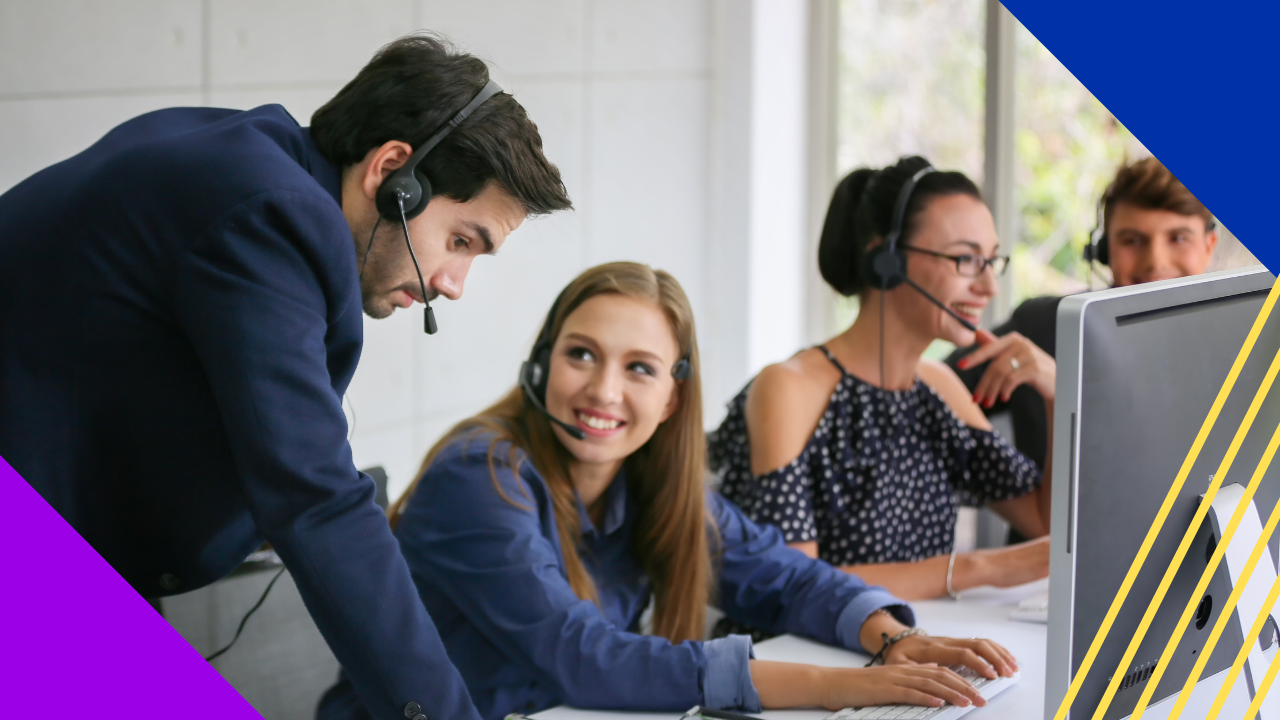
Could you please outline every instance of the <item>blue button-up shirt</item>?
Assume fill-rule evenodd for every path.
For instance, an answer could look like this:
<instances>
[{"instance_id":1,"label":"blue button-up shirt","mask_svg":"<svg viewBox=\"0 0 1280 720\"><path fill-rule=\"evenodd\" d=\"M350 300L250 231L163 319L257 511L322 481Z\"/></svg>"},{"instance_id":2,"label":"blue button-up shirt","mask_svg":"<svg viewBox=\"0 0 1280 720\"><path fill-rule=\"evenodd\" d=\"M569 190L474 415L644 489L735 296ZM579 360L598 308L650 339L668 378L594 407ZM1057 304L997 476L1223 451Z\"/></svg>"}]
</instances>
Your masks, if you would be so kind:
<instances>
[{"instance_id":1,"label":"blue button-up shirt","mask_svg":"<svg viewBox=\"0 0 1280 720\"><path fill-rule=\"evenodd\" d=\"M396 532L422 598L482 717L496 719L515 711L530 713L564 703L580 707L679 711L695 705L760 709L749 671L750 641L744 636L674 645L664 638L638 634L653 589L630 546L638 511L621 473L605 493L603 522L596 527L579 502L582 536L580 554L598 589L599 604L577 598L567 581L550 494L541 475L525 460L513 475L505 441L490 451L491 436L477 435L456 441L439 455L423 477ZM776 529L754 525L731 503L712 492L707 501L721 538L716 600L726 615L776 633L793 633L857 650L859 629L871 613L885 607L907 625L915 621L907 605L888 593L787 546Z\"/></svg>"}]
</instances>

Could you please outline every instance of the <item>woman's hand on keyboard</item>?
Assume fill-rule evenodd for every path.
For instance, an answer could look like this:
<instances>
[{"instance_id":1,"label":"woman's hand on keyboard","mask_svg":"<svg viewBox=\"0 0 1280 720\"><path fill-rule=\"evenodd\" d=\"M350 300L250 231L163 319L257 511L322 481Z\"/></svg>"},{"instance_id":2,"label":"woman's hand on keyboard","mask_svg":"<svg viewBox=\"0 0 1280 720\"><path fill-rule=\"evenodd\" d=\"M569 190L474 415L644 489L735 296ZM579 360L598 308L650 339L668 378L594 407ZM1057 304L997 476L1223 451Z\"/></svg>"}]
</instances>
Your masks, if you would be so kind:
<instances>
[{"instance_id":1,"label":"woman's hand on keyboard","mask_svg":"<svg viewBox=\"0 0 1280 720\"><path fill-rule=\"evenodd\" d=\"M884 658L886 665L938 665L943 667L961 665L971 668L981 676L992 679L998 676L1010 677L1019 669L1012 653L997 643L984 639L961 639L915 635L903 639L888 648Z\"/></svg>"},{"instance_id":2,"label":"woman's hand on keyboard","mask_svg":"<svg viewBox=\"0 0 1280 720\"><path fill-rule=\"evenodd\" d=\"M971 705L982 706L987 703L975 687L948 668L925 665L890 665L865 668L818 668L822 682L822 706L831 710L863 706L906 704L938 708L945 702L963 707Z\"/></svg>"}]
</instances>

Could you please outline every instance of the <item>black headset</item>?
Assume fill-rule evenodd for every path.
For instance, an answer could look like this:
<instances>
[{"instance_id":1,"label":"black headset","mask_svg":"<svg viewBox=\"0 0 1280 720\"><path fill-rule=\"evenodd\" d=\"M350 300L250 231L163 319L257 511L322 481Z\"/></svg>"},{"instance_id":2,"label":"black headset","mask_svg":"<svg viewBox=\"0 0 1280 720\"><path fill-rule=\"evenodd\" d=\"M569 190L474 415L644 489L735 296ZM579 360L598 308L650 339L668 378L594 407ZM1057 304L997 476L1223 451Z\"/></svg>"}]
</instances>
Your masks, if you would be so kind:
<instances>
[{"instance_id":1,"label":"black headset","mask_svg":"<svg viewBox=\"0 0 1280 720\"><path fill-rule=\"evenodd\" d=\"M1097 207L1097 222L1095 228L1090 234L1090 242L1083 248L1083 259L1088 263L1096 261L1104 265L1109 265L1109 243L1105 225L1105 211L1106 205L1110 198L1115 183L1111 183L1099 200Z\"/></svg>"},{"instance_id":2,"label":"black headset","mask_svg":"<svg viewBox=\"0 0 1280 720\"><path fill-rule=\"evenodd\" d=\"M381 217L391 222L401 218L401 214L408 219L413 219L425 210L432 196L430 181L424 172L419 172L419 166L429 152L435 147L484 102L503 91L497 82L491 81L446 123L415 150L407 162L384 179L377 192L375 202Z\"/></svg>"},{"instance_id":3,"label":"black headset","mask_svg":"<svg viewBox=\"0 0 1280 720\"><path fill-rule=\"evenodd\" d=\"M1084 247L1082 255L1086 263L1098 262L1104 265L1109 265L1109 235L1106 228L1106 221L1105 212L1107 203L1111 201L1115 185L1113 181L1107 188L1099 200L1097 207L1097 222L1095 228L1090 234L1090 242ZM1210 220L1206 225L1206 230L1211 232L1217 224Z\"/></svg>"},{"instance_id":4,"label":"black headset","mask_svg":"<svg viewBox=\"0 0 1280 720\"><path fill-rule=\"evenodd\" d=\"M976 332L976 327L937 299L908 277L906 252L899 246L904 227L906 210L916 186L925 175L937 171L930 164L920 169L905 182L899 192L894 209L893 222L889 232L882 244L870 250L864 259L862 270L866 284L884 291L892 290L905 283L949 315L967 329ZM884 304L882 299L881 305L882 311Z\"/></svg>"},{"instance_id":5,"label":"black headset","mask_svg":"<svg viewBox=\"0 0 1280 720\"><path fill-rule=\"evenodd\" d=\"M489 80L482 90L477 94L443 126L427 139L411 156L406 163L383 180L375 196L375 205L379 214L365 252L366 262L379 223L384 219L393 222L398 219L401 223L407 245L417 273L425 306L424 329L427 334L433 334L438 330L420 268L409 235L407 221L420 215L427 207L433 193L428 176L418 169L426 155L484 102L503 91L495 81Z\"/></svg>"},{"instance_id":6,"label":"black headset","mask_svg":"<svg viewBox=\"0 0 1280 720\"><path fill-rule=\"evenodd\" d=\"M577 440L585 439L585 434L580 428L562 421L550 414L545 406L546 384L548 380L551 354L554 339L551 335L553 323L567 288L556 297L547 315L527 360L521 364L519 379L519 384L529 401L552 422L558 425ZM681 381L688 379L693 372L689 353L685 353L673 366L671 372L674 379Z\"/></svg>"},{"instance_id":7,"label":"black headset","mask_svg":"<svg viewBox=\"0 0 1280 720\"><path fill-rule=\"evenodd\" d=\"M885 291L894 289L908 280L906 272L907 259L904 251L899 248L907 206L916 186L924 176L936 170L930 165L925 165L905 182L899 192L895 205L891 228L883 243L869 252L863 265L864 280L868 285Z\"/></svg>"}]
</instances>

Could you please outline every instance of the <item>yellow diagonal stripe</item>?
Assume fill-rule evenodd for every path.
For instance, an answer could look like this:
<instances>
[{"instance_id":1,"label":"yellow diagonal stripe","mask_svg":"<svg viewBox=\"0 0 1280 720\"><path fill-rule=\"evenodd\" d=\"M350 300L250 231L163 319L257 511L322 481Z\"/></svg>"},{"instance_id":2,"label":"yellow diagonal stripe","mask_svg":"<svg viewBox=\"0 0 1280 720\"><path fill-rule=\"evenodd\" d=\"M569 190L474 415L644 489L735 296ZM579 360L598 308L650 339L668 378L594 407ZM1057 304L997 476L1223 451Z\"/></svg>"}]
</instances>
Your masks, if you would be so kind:
<instances>
[{"instance_id":1,"label":"yellow diagonal stripe","mask_svg":"<svg viewBox=\"0 0 1280 720\"><path fill-rule=\"evenodd\" d=\"M1260 537L1253 548L1240 577L1235 581L1235 585L1226 603L1222 608L1209 637L1183 687L1167 720L1178 720L1195 686L1199 681L1204 669L1233 614L1240 598L1265 550L1271 537L1280 521L1280 500L1278 500L1269 517ZM1246 657L1252 644L1246 636L1243 645ZM1268 464L1271 460L1268 456L1263 461ZM1277 427L1277 437L1280 437L1280 427ZM1229 683L1234 683L1234 678L1229 678ZM1268 611L1272 605L1266 605ZM1223 686L1229 689L1230 684Z\"/></svg>"},{"instance_id":2,"label":"yellow diagonal stripe","mask_svg":"<svg viewBox=\"0 0 1280 720\"><path fill-rule=\"evenodd\" d=\"M1193 466L1216 420L1260 334L1280 294L1280 278L1271 290L1235 360L1200 430L1164 500L1102 623L1054 716L1054 720L1064 720L1092 666L1154 543Z\"/></svg>"},{"instance_id":3,"label":"yellow diagonal stripe","mask_svg":"<svg viewBox=\"0 0 1280 720\"><path fill-rule=\"evenodd\" d=\"M1255 695L1243 718L1247 720L1257 717L1261 705L1270 689L1280 667L1280 656L1273 658L1260 686L1256 690ZM1268 597L1268 601L1256 619L1250 637L1256 638L1261 631L1277 597L1280 593L1280 576L1278 576ZM1207 720L1216 720L1218 714L1226 696L1225 692L1220 692L1220 697L1215 703ZM1224 685L1223 691L1229 691L1230 686Z\"/></svg>"},{"instance_id":4,"label":"yellow diagonal stripe","mask_svg":"<svg viewBox=\"0 0 1280 720\"><path fill-rule=\"evenodd\" d=\"M1112 700L1145 635L1185 557L1206 514L1227 474L1263 403L1280 368L1280 352L1277 352L1232 441L1189 525L1144 614L1094 715L1094 720L1101 720ZM1161 660L1147 686L1147 690L1154 690L1167 664L1167 658L1163 653ZM1139 720L1146 704L1141 699L1130 720ZM1221 542L1213 558L1219 558L1225 546ZM1246 497L1251 497L1252 491L1246 490ZM1145 689L1142 698L1150 698Z\"/></svg>"},{"instance_id":5,"label":"yellow diagonal stripe","mask_svg":"<svg viewBox=\"0 0 1280 720\"><path fill-rule=\"evenodd\" d=\"M1280 444L1280 426L1277 427L1258 465L1221 538L1185 608L1181 619L1166 645L1156 670L1141 695L1130 720L1139 720L1176 649L1201 600L1241 522L1251 507L1252 499ZM1262 545L1256 547L1246 567L1244 576L1238 580L1228 600L1228 604L1220 612L1219 621L1215 625L1215 632L1221 632L1217 625L1225 626L1262 550L1269 533L1264 536ZM1201 669L1207 657L1212 651L1217 639L1211 634L1210 643L1203 648L1196 667ZM1182 708L1177 707L1175 713L1170 715L1169 720L1176 720ZM1199 675L1198 671L1188 678L1193 686Z\"/></svg>"},{"instance_id":6,"label":"yellow diagonal stripe","mask_svg":"<svg viewBox=\"0 0 1280 720\"><path fill-rule=\"evenodd\" d=\"M1252 646L1252 641L1244 641L1218 694L1205 720L1216 720L1247 659ZM1275 604L1280 597L1280 575L1272 585L1261 612L1259 613L1246 637L1256 639L1262 631L1265 622ZM1276 666L1280 666L1280 662L1275 662L1269 667L1268 675L1274 674ZM1256 692L1261 695L1266 693L1260 689ZM1245 717L1252 717L1251 713Z\"/></svg>"}]
</instances>

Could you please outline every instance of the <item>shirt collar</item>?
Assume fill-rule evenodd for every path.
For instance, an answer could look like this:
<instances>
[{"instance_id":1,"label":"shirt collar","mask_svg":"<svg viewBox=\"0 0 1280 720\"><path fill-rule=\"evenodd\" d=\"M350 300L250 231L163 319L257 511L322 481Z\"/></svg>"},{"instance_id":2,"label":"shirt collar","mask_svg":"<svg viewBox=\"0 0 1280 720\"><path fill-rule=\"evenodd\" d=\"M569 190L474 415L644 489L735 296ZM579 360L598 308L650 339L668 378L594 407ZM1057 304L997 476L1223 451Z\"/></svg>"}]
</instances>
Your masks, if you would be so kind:
<instances>
[{"instance_id":1,"label":"shirt collar","mask_svg":"<svg viewBox=\"0 0 1280 720\"><path fill-rule=\"evenodd\" d=\"M614 480L606 490L604 494L605 511L602 534L590 519L587 509L575 492L579 511L580 523L583 535L611 535L625 523L628 495L625 475L625 471L620 471Z\"/></svg>"},{"instance_id":2,"label":"shirt collar","mask_svg":"<svg viewBox=\"0 0 1280 720\"><path fill-rule=\"evenodd\" d=\"M323 155L312 138L309 126L301 129L307 151L306 162L306 168L316 181L333 197L341 208L342 202L341 173L338 167Z\"/></svg>"}]
</instances>

